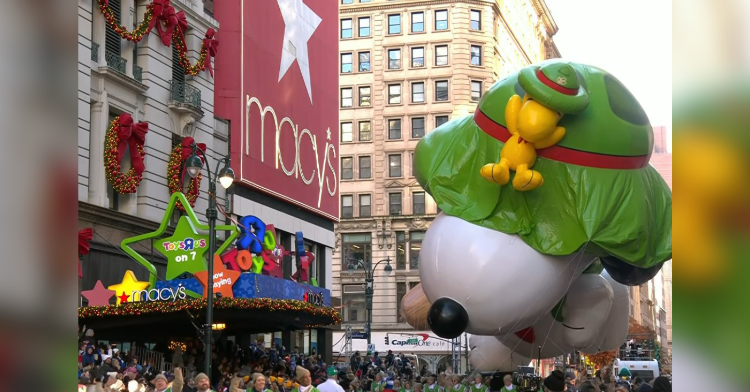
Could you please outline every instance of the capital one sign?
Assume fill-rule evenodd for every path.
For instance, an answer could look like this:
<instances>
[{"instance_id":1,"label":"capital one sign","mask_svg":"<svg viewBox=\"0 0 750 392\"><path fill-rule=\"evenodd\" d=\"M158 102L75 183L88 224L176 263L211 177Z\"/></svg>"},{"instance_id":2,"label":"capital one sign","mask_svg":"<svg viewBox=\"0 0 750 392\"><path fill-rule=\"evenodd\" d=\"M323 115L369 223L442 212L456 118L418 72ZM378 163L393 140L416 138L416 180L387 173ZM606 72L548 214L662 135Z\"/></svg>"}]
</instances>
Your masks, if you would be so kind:
<instances>
[{"instance_id":1,"label":"capital one sign","mask_svg":"<svg viewBox=\"0 0 750 392\"><path fill-rule=\"evenodd\" d=\"M214 16L220 23L218 37L222 47L216 59L215 114L230 121L232 166L241 185L267 193L334 220L338 220L339 210L338 183L338 154L339 136L338 127L338 2L323 0L271 0L257 1L224 0L214 3Z\"/></svg>"}]
</instances>

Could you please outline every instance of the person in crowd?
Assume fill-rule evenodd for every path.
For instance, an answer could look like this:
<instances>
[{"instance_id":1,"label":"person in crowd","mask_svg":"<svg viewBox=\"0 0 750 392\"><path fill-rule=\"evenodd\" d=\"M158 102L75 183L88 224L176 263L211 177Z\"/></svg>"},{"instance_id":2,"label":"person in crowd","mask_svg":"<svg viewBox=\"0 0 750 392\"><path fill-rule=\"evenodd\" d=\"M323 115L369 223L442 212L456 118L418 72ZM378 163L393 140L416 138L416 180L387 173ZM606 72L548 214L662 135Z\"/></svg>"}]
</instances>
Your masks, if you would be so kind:
<instances>
[{"instance_id":1,"label":"person in crowd","mask_svg":"<svg viewBox=\"0 0 750 392\"><path fill-rule=\"evenodd\" d=\"M565 381L567 388L568 391L573 392L578 392L578 389L575 382L576 378L574 374L570 373L567 373L565 377Z\"/></svg>"},{"instance_id":2,"label":"person in crowd","mask_svg":"<svg viewBox=\"0 0 750 392\"><path fill-rule=\"evenodd\" d=\"M484 382L483 378L481 374L477 373L474 378L474 382L471 386L470 388L471 392L486 392L489 390L488 386L484 384Z\"/></svg>"},{"instance_id":3,"label":"person in crowd","mask_svg":"<svg viewBox=\"0 0 750 392\"><path fill-rule=\"evenodd\" d=\"M396 392L394 389L394 381L391 379L386 379L384 385L384 387L383 392Z\"/></svg>"},{"instance_id":4,"label":"person in crowd","mask_svg":"<svg viewBox=\"0 0 750 392\"><path fill-rule=\"evenodd\" d=\"M515 385L513 385L512 381L512 375L508 374L504 376L503 381L503 387L499 390L502 392L506 392L515 391ZM481 378L481 374L479 377Z\"/></svg>"},{"instance_id":5,"label":"person in crowd","mask_svg":"<svg viewBox=\"0 0 750 392\"><path fill-rule=\"evenodd\" d=\"M544 379L543 383L545 392L562 392L567 390L565 383L565 378L563 372L559 370L554 370L549 376Z\"/></svg>"},{"instance_id":6,"label":"person in crowd","mask_svg":"<svg viewBox=\"0 0 750 392\"><path fill-rule=\"evenodd\" d=\"M412 381L407 378L404 382L404 386L397 391L401 392L413 392L413 386Z\"/></svg>"},{"instance_id":7,"label":"person in crowd","mask_svg":"<svg viewBox=\"0 0 750 392\"><path fill-rule=\"evenodd\" d=\"M601 391L597 385L596 385L591 381L585 381L580 385L580 389L577 390L580 392L601 392Z\"/></svg>"},{"instance_id":8,"label":"person in crowd","mask_svg":"<svg viewBox=\"0 0 750 392\"><path fill-rule=\"evenodd\" d=\"M672 392L672 385L668 378L663 376L660 376L655 379L653 383L653 387L652 391L655 392Z\"/></svg>"},{"instance_id":9,"label":"person in crowd","mask_svg":"<svg viewBox=\"0 0 750 392\"><path fill-rule=\"evenodd\" d=\"M343 388L339 385L338 380L338 370L332 366L327 369L327 378L325 382L320 383L317 387L321 392L345 392Z\"/></svg>"},{"instance_id":10,"label":"person in crowd","mask_svg":"<svg viewBox=\"0 0 750 392\"><path fill-rule=\"evenodd\" d=\"M452 367L451 369L451 373L448 377L450 381L450 392L466 392L466 388L462 383L461 385L461 380L459 376L454 374L452 374Z\"/></svg>"},{"instance_id":11,"label":"person in crowd","mask_svg":"<svg viewBox=\"0 0 750 392\"><path fill-rule=\"evenodd\" d=\"M298 383L298 387L294 388L291 392L320 392L317 388L312 385L312 380L310 371L302 366L298 366L296 372L296 379Z\"/></svg>"},{"instance_id":12,"label":"person in crowd","mask_svg":"<svg viewBox=\"0 0 750 392\"><path fill-rule=\"evenodd\" d=\"M425 387L424 385L424 391L427 392L444 392L444 388L437 383L437 376L434 374L430 374L427 378L427 382Z\"/></svg>"}]
</instances>

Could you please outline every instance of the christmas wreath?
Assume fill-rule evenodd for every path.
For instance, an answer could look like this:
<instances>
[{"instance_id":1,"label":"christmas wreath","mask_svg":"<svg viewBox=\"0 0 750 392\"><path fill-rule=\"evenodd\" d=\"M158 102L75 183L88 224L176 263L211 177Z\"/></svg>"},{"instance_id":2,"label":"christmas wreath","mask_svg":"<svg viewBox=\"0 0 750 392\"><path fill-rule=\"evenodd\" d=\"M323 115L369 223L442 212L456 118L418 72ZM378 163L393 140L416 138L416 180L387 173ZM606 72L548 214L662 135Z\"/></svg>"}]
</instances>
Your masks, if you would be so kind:
<instances>
[{"instance_id":1,"label":"christmas wreath","mask_svg":"<svg viewBox=\"0 0 750 392\"><path fill-rule=\"evenodd\" d=\"M187 137L178 145L173 149L168 163L167 170L168 187L170 195L174 193L183 191L183 181L185 174L184 169L185 161L193 153L192 145L196 141L191 137ZM185 195L191 207L194 207L197 198L200 192L200 184L202 177L200 173L191 180ZM184 212L185 208L180 201L176 201L176 207ZM202 151L206 151L206 145L200 142L198 146ZM200 156L200 149L196 153Z\"/></svg>"},{"instance_id":2,"label":"christmas wreath","mask_svg":"<svg viewBox=\"0 0 750 392\"><path fill-rule=\"evenodd\" d=\"M146 134L148 130L148 122L134 123L131 114L124 113L112 120L106 135L104 150L104 161L106 178L116 192L123 194L134 193L142 180L142 174L145 169L144 158L146 154L144 147ZM132 167L125 173L121 173L121 162L125 152L129 147Z\"/></svg>"},{"instance_id":3,"label":"christmas wreath","mask_svg":"<svg viewBox=\"0 0 750 392\"><path fill-rule=\"evenodd\" d=\"M184 35L188 28L188 21L184 11L178 11L170 4L170 0L155 0L147 6L143 21L131 32L118 21L109 5L109 0L98 0L98 5L109 27L124 39L137 43L150 33L155 26L158 31L163 44L168 47L171 41L175 46L179 54L180 64L188 75L195 76L207 69L213 78L213 71L211 63L211 58L216 56L219 41L214 38L216 31L212 28L208 29L203 40L198 61L195 65L191 65L187 55L188 51Z\"/></svg>"}]
</instances>

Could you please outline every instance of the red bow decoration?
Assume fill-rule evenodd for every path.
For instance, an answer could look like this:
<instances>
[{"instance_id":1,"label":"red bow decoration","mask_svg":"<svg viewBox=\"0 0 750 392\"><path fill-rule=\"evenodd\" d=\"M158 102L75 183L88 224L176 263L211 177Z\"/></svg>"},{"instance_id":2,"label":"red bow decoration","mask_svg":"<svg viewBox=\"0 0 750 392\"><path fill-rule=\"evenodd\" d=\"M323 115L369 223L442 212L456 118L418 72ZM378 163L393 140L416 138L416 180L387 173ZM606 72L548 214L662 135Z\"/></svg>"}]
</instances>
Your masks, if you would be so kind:
<instances>
[{"instance_id":1,"label":"red bow decoration","mask_svg":"<svg viewBox=\"0 0 750 392\"><path fill-rule=\"evenodd\" d=\"M181 143L181 157L183 162L190 157L193 152L192 145L196 141L191 137L186 137ZM195 154L205 163L204 153L207 147L205 143L197 143L198 149ZM185 172L183 167L182 174L180 179L181 189L184 180ZM195 189L198 189L198 178L192 178Z\"/></svg>"},{"instance_id":2,"label":"red bow decoration","mask_svg":"<svg viewBox=\"0 0 750 392\"><path fill-rule=\"evenodd\" d=\"M177 25L179 28L179 32L182 39L182 42L185 42L184 35L188 28L188 23L185 12L184 11L180 11L176 13L176 17Z\"/></svg>"},{"instance_id":3,"label":"red bow decoration","mask_svg":"<svg viewBox=\"0 0 750 392\"><path fill-rule=\"evenodd\" d=\"M119 141L117 153L118 161L122 160L127 146L130 150L131 162L133 168L137 174L142 174L145 169L144 161L139 151L138 147L143 147L145 140L145 136L148 131L148 123L145 122L135 123L131 115L126 113L119 115L117 132Z\"/></svg>"},{"instance_id":4,"label":"red bow decoration","mask_svg":"<svg viewBox=\"0 0 750 392\"><path fill-rule=\"evenodd\" d=\"M82 270L80 257L85 255L89 253L90 249L90 242L93 238L93 228L87 228L79 231L78 234L78 244L79 262L78 266L79 270L79 278L82 278Z\"/></svg>"},{"instance_id":5,"label":"red bow decoration","mask_svg":"<svg viewBox=\"0 0 750 392\"><path fill-rule=\"evenodd\" d=\"M205 39L203 40L203 44L207 51L207 53L205 61L204 66L208 68L210 74L213 78L213 71L211 62L211 58L216 56L218 49L219 41L214 38L216 32L213 28L209 28L205 35Z\"/></svg>"},{"instance_id":6,"label":"red bow decoration","mask_svg":"<svg viewBox=\"0 0 750 392\"><path fill-rule=\"evenodd\" d=\"M192 144L196 141L191 137L186 137L181 144L181 154L182 160L187 159L193 152L192 148ZM206 143L197 143L198 149L195 153L203 160L204 160L202 151L206 151Z\"/></svg>"},{"instance_id":7,"label":"red bow decoration","mask_svg":"<svg viewBox=\"0 0 750 392\"><path fill-rule=\"evenodd\" d=\"M153 16L149 24L149 32L155 26L156 26L163 43L165 46L169 46L174 28L177 25L178 21L174 7L172 7L169 0L153 0Z\"/></svg>"}]
</instances>

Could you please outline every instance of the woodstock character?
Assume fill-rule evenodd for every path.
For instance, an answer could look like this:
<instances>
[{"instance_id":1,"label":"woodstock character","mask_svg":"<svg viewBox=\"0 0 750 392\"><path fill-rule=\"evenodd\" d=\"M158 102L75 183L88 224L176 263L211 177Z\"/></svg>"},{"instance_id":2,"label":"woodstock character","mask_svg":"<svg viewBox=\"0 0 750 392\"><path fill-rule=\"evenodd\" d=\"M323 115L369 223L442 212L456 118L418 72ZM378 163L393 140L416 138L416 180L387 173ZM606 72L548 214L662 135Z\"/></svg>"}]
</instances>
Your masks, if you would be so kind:
<instances>
[{"instance_id":1,"label":"woodstock character","mask_svg":"<svg viewBox=\"0 0 750 392\"><path fill-rule=\"evenodd\" d=\"M519 82L525 93L523 99L517 94L510 97L505 109L506 124L511 136L501 150L499 163L485 164L480 171L482 177L489 181L502 185L507 184L510 179L510 169L516 172L512 185L517 191L530 191L544 184L543 176L537 171L531 169L537 158L536 150L551 147L561 141L565 135L565 128L557 125L564 114L573 114L582 112L588 105L588 94L581 84L572 66L568 63L552 63L542 66L531 66L521 70L518 77Z\"/></svg>"}]
</instances>

